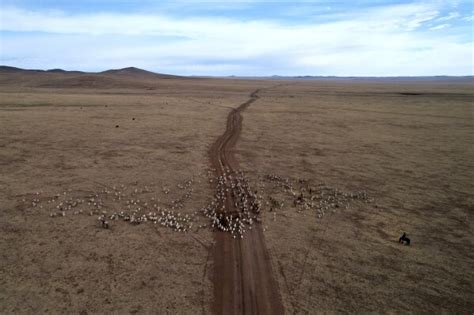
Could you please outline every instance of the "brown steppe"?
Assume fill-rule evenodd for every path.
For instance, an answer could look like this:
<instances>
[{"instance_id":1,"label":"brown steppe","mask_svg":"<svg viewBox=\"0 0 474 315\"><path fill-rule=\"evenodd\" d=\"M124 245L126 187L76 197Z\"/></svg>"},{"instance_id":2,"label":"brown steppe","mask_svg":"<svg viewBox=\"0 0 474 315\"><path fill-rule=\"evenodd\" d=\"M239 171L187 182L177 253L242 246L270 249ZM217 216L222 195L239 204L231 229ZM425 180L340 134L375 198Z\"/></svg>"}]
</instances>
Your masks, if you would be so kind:
<instances>
[{"instance_id":1,"label":"brown steppe","mask_svg":"<svg viewBox=\"0 0 474 315\"><path fill-rule=\"evenodd\" d=\"M119 211L123 205L103 192L122 190L130 197L154 201L167 209L180 197L183 183L192 178L193 194L179 211L190 216L209 202L215 192L209 180L209 148L225 130L228 113L250 99L250 94L259 88L258 99L242 112L242 130L233 153L262 199L261 224L285 313L352 312L471 313L474 308L473 139L473 81L301 81L208 79L149 76L141 73L92 75L72 73L13 73L0 73L0 313L208 313L213 311L213 259L214 235L205 216L194 216L194 225L186 233L148 222L136 225L110 219L110 229L102 229L95 213L90 217L88 204L79 205L85 212L51 217L57 211L54 199L86 199L99 194L103 200L103 211ZM369 198L320 212L294 205L295 198L267 175L274 175L291 183L296 193L308 194L307 188L327 187L348 193L365 192ZM399 245L398 238L405 231L411 239L411 246Z\"/></svg>"}]
</instances>

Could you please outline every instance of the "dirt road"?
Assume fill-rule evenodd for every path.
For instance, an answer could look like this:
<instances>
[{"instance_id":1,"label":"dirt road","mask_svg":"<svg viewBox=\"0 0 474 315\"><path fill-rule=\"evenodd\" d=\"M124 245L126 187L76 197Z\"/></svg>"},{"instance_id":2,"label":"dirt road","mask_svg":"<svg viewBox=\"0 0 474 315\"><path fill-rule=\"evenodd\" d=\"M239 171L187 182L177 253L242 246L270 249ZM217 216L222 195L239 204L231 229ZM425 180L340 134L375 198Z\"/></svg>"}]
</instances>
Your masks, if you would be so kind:
<instances>
[{"instance_id":1,"label":"dirt road","mask_svg":"<svg viewBox=\"0 0 474 315\"><path fill-rule=\"evenodd\" d=\"M277 282L274 278L269 254L267 250L261 225L257 223L254 228L245 233L245 238L238 240L234 239L230 233L216 232L216 245L214 251L214 290L215 304L214 309L217 314L284 314L283 308ZM211 147L210 152L211 163L216 170L217 176L223 175L226 169L232 171L238 171L239 165L233 153L233 149L240 135L242 127L242 119L241 112L258 99L258 89L250 94L250 99L228 114L226 130ZM225 213L236 213L232 195L229 192L225 208Z\"/></svg>"}]
</instances>

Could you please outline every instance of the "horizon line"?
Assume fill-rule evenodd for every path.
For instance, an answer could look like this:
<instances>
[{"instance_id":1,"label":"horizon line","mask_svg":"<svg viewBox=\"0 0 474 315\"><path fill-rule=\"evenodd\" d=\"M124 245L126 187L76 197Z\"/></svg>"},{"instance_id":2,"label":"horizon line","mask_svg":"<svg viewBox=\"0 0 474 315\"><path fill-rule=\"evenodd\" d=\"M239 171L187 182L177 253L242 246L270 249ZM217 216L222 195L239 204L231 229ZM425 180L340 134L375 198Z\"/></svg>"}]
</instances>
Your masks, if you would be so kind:
<instances>
[{"instance_id":1,"label":"horizon line","mask_svg":"<svg viewBox=\"0 0 474 315\"><path fill-rule=\"evenodd\" d=\"M120 68L114 68L98 71L71 70L67 70L60 68L52 68L34 69L17 67L4 64L0 64L0 70L3 68L9 68L12 70L44 72L76 72L92 74L101 74L107 72L116 71L131 70L147 72L151 74L175 76L180 77L190 77L213 78L469 78L474 77L474 74L458 75L448 75L444 74L428 75L372 75L316 75L310 74L288 75L271 74L267 75L235 75L231 74L227 75L214 75L198 74L186 75L167 73L157 72L133 66L131 66Z\"/></svg>"}]
</instances>

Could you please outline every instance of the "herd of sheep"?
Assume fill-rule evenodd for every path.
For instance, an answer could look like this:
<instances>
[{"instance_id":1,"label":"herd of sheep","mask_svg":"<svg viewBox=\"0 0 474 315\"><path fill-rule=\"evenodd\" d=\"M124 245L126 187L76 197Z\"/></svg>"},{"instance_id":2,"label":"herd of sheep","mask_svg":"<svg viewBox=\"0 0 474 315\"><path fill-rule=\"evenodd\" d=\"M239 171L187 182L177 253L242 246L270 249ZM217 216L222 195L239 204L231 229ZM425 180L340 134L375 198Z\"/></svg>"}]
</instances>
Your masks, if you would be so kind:
<instances>
[{"instance_id":1,"label":"herd of sheep","mask_svg":"<svg viewBox=\"0 0 474 315\"><path fill-rule=\"evenodd\" d=\"M179 194L172 194L169 187L163 186L159 189L154 185L140 185L136 182L128 186L122 185L108 186L84 196L70 190L50 196L37 192L23 199L23 207L49 212L51 217L64 217L68 215L77 215L86 214L97 218L101 227L109 228L116 222L121 221L136 225L146 223L151 223L170 228L177 232L187 232L207 228L230 233L236 239L243 238L246 231L251 230L255 224L261 224L270 215L275 221L277 213L291 210L321 218L329 211L344 210L355 200L370 202L366 192L348 193L322 185L312 185L309 181L292 179L274 174L268 174L253 179L256 189L252 189L249 178L241 171L234 172L227 169L221 176L216 177L213 170L208 170L207 179L211 186L215 186L215 193L205 206L191 210L185 206L193 198L195 179L189 179L177 185Z\"/></svg>"}]
</instances>

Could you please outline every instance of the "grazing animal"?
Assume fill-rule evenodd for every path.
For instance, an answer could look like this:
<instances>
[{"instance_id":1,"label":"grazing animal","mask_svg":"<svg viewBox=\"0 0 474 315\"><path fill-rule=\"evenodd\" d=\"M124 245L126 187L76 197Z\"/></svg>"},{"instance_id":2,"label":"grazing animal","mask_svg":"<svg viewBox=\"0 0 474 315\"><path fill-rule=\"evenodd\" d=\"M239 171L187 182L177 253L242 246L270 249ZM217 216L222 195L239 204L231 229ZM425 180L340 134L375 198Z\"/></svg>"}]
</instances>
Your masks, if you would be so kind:
<instances>
[{"instance_id":1,"label":"grazing animal","mask_svg":"<svg viewBox=\"0 0 474 315\"><path fill-rule=\"evenodd\" d=\"M409 246L410 244L410 239L407 237L405 231L402 236L399 239L399 243L401 243Z\"/></svg>"},{"instance_id":2,"label":"grazing animal","mask_svg":"<svg viewBox=\"0 0 474 315\"><path fill-rule=\"evenodd\" d=\"M102 225L103 228L108 229L109 228L108 221L104 220L105 221L101 221Z\"/></svg>"},{"instance_id":3,"label":"grazing animal","mask_svg":"<svg viewBox=\"0 0 474 315\"><path fill-rule=\"evenodd\" d=\"M108 229L109 227L108 221L106 219L104 215L101 215L99 218L99 220L101 223L102 228Z\"/></svg>"}]
</instances>

